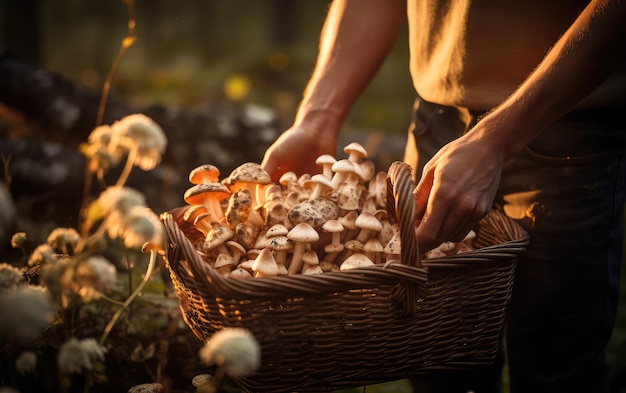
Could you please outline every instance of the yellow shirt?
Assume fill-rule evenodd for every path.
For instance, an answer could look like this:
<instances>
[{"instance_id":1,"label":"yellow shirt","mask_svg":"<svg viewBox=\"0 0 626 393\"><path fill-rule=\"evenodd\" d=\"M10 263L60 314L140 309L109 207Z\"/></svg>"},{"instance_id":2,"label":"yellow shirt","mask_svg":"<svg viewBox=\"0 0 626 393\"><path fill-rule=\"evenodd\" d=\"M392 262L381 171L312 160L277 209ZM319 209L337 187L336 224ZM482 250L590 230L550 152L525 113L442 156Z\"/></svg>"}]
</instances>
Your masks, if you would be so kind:
<instances>
[{"instance_id":1,"label":"yellow shirt","mask_svg":"<svg viewBox=\"0 0 626 393\"><path fill-rule=\"evenodd\" d=\"M513 92L540 62L546 53L571 24L589 1L580 0L408 0L409 42L411 54L410 69L416 91L425 100L444 105L461 106L479 110L489 109L497 105ZM584 106L610 105L618 101L626 105L626 61L622 61L622 66L593 94L585 100Z\"/></svg>"}]
</instances>

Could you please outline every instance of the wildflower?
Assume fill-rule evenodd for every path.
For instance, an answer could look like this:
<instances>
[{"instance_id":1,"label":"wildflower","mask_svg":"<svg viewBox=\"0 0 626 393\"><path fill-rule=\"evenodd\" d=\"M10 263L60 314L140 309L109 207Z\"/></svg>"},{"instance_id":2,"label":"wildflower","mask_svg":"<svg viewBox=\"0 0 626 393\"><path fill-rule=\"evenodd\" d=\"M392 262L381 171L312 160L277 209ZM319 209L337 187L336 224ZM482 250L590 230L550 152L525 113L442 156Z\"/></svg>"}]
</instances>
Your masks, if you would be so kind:
<instances>
[{"instance_id":1,"label":"wildflower","mask_svg":"<svg viewBox=\"0 0 626 393\"><path fill-rule=\"evenodd\" d=\"M44 243L40 245L34 250L29 258L28 262L28 266L43 265L47 263L52 263L56 261L57 257L55 252L49 244Z\"/></svg>"},{"instance_id":2,"label":"wildflower","mask_svg":"<svg viewBox=\"0 0 626 393\"><path fill-rule=\"evenodd\" d=\"M67 375L76 374L80 374L84 371L91 371L94 367L96 361L104 361L105 358L106 348L99 345L95 339L91 338L80 340L76 338L72 337L61 346L57 359L60 372Z\"/></svg>"},{"instance_id":3,"label":"wildflower","mask_svg":"<svg viewBox=\"0 0 626 393\"><path fill-rule=\"evenodd\" d=\"M72 228L56 228L51 231L47 238L46 242L54 249L61 252L66 255L69 255L69 251L74 249L80 240L80 235L76 229Z\"/></svg>"},{"instance_id":4,"label":"wildflower","mask_svg":"<svg viewBox=\"0 0 626 393\"><path fill-rule=\"evenodd\" d=\"M14 290L21 285L25 285L24 277L20 270L7 263L0 263L0 295L1 295L9 291Z\"/></svg>"},{"instance_id":5,"label":"wildflower","mask_svg":"<svg viewBox=\"0 0 626 393\"><path fill-rule=\"evenodd\" d=\"M123 221L124 217L132 207L139 205L145 206L145 196L138 191L130 188L117 186L111 186L101 193L97 200L90 204L87 213L87 225L92 225L97 221L106 218L109 223L117 221Z\"/></svg>"},{"instance_id":6,"label":"wildflower","mask_svg":"<svg viewBox=\"0 0 626 393\"><path fill-rule=\"evenodd\" d=\"M20 354L15 363L16 370L21 374L34 373L36 369L37 363L37 357L35 353L31 351L25 351Z\"/></svg>"},{"instance_id":7,"label":"wildflower","mask_svg":"<svg viewBox=\"0 0 626 393\"><path fill-rule=\"evenodd\" d=\"M24 244L27 240L27 234L24 232L15 232L11 238L11 246L14 248L18 248L23 247Z\"/></svg>"},{"instance_id":8,"label":"wildflower","mask_svg":"<svg viewBox=\"0 0 626 393\"><path fill-rule=\"evenodd\" d=\"M151 244L162 244L163 230L162 225L155 213L147 207L137 206L131 209L123 222L115 222L108 226L109 234L115 238L122 238L124 242L124 246L128 248L141 248L147 242Z\"/></svg>"},{"instance_id":9,"label":"wildflower","mask_svg":"<svg viewBox=\"0 0 626 393\"><path fill-rule=\"evenodd\" d=\"M214 364L223 369L226 374L235 377L243 377L255 371L260 365L260 346L249 330L241 328L225 328L215 333L207 343L200 349L199 354L200 359L207 365Z\"/></svg>"},{"instance_id":10,"label":"wildflower","mask_svg":"<svg viewBox=\"0 0 626 393\"><path fill-rule=\"evenodd\" d=\"M35 339L50 325L55 313L55 309L47 291L40 287L27 286L25 287L20 287L15 290L4 293L0 296L0 335L12 337L19 343L25 343Z\"/></svg>"},{"instance_id":11,"label":"wildflower","mask_svg":"<svg viewBox=\"0 0 626 393\"><path fill-rule=\"evenodd\" d=\"M79 151L88 158L89 169L93 171L104 170L117 163L121 160L121 152L112 151L110 144L112 136L112 128L108 125L102 125L94 128L88 137L87 142L83 143L79 146Z\"/></svg>"},{"instance_id":12,"label":"wildflower","mask_svg":"<svg viewBox=\"0 0 626 393\"><path fill-rule=\"evenodd\" d=\"M111 148L128 151L134 151L134 160L133 165L139 166L143 170L151 170L161 161L161 155L165 150L167 143L167 139L161 127L150 118L142 114L134 114L125 117L111 125L112 131Z\"/></svg>"},{"instance_id":13,"label":"wildflower","mask_svg":"<svg viewBox=\"0 0 626 393\"><path fill-rule=\"evenodd\" d=\"M87 259L79 263L76 268L74 274L74 282L77 291L86 302L99 299L101 293L105 293L115 289L118 283L117 279L115 266L102 256L92 256Z\"/></svg>"},{"instance_id":14,"label":"wildflower","mask_svg":"<svg viewBox=\"0 0 626 393\"><path fill-rule=\"evenodd\" d=\"M50 263L46 264L41 267L41 283L49 292L53 296L57 298L61 297L65 291L69 289L72 278L72 273L70 268L69 270L70 263L70 259L66 257L58 258L55 263Z\"/></svg>"}]
</instances>

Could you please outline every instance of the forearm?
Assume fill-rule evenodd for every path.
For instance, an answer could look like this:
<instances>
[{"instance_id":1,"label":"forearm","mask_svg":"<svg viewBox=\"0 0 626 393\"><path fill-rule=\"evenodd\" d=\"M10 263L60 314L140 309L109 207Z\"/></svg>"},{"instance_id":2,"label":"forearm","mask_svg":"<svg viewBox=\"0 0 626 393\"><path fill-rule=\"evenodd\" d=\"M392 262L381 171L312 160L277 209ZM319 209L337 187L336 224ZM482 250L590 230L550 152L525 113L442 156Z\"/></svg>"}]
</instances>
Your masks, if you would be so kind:
<instances>
[{"instance_id":1,"label":"forearm","mask_svg":"<svg viewBox=\"0 0 626 393\"><path fill-rule=\"evenodd\" d=\"M353 104L374 76L389 52L406 20L406 0L335 0L330 7L321 36L319 52L316 66L305 92L294 123L311 122L320 122L330 131L338 133L342 123Z\"/></svg>"},{"instance_id":2,"label":"forearm","mask_svg":"<svg viewBox=\"0 0 626 393\"><path fill-rule=\"evenodd\" d=\"M616 66L622 54L626 35L626 1L599 0L591 2L549 52L537 68L528 78L507 100L484 119L475 130L483 137L501 147L506 160L521 150L552 122L565 114L600 85Z\"/></svg>"}]
</instances>

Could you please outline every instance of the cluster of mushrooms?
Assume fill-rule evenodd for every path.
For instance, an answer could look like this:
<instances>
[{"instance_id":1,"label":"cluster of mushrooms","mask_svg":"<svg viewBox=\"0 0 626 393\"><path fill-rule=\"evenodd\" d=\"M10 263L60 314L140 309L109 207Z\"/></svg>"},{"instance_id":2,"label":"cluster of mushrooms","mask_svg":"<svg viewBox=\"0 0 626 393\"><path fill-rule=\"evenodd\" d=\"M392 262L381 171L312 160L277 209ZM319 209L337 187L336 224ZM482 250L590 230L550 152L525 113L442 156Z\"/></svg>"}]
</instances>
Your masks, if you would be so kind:
<instances>
[{"instance_id":1,"label":"cluster of mushrooms","mask_svg":"<svg viewBox=\"0 0 626 393\"><path fill-rule=\"evenodd\" d=\"M296 274L317 274L349 270L375 264L399 261L400 249L399 225L390 218L386 209L387 172L377 172L364 147L357 143L350 143L342 150L347 154L346 158L338 159L330 155L322 155L315 161L320 167L320 174L296 176L293 172L285 173L276 184L259 164L247 162L233 170L228 177L220 179L220 170L212 164L201 165L189 172L189 181L194 185L185 192L184 199L187 204L177 221L203 260L226 277L263 277ZM471 241L475 234L471 233L460 243L447 242L421 256L426 259L472 251Z\"/></svg>"}]
</instances>

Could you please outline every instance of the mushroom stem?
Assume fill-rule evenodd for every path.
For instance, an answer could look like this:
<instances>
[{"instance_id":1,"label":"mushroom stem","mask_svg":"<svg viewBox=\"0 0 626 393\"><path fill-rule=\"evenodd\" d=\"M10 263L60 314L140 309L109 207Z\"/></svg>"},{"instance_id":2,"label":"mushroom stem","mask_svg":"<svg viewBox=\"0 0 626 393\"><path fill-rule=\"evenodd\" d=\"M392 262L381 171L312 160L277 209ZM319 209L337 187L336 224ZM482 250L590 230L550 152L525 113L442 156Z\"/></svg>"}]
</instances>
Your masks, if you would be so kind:
<instances>
[{"instance_id":1,"label":"mushroom stem","mask_svg":"<svg viewBox=\"0 0 626 393\"><path fill-rule=\"evenodd\" d=\"M302 256L304 253L305 247L305 243L301 242L295 242L295 245L291 261L288 268L288 274L297 274L301 270L302 264Z\"/></svg>"}]
</instances>

